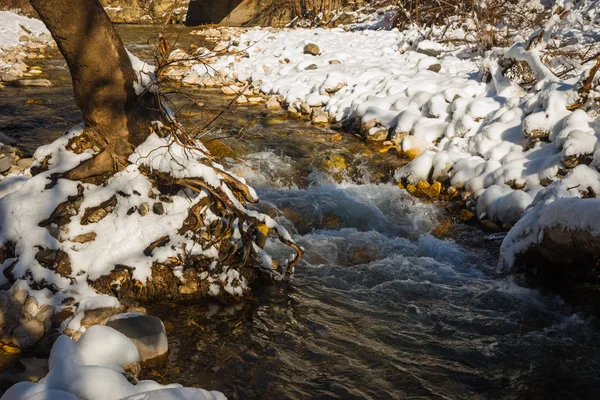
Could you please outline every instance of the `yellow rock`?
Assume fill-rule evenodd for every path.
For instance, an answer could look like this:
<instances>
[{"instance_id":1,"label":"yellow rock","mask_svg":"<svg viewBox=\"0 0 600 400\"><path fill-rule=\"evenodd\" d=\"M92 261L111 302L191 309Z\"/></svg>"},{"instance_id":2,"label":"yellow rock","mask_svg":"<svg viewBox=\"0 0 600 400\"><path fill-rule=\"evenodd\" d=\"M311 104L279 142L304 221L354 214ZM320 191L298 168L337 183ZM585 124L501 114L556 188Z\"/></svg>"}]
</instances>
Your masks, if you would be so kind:
<instances>
[{"instance_id":1,"label":"yellow rock","mask_svg":"<svg viewBox=\"0 0 600 400\"><path fill-rule=\"evenodd\" d=\"M39 70L43 69L39 66L33 66L29 68L32 70Z\"/></svg>"},{"instance_id":2,"label":"yellow rock","mask_svg":"<svg viewBox=\"0 0 600 400\"><path fill-rule=\"evenodd\" d=\"M331 157L327 159L326 164L330 169L342 170L347 168L347 164L345 158L339 155L332 155Z\"/></svg>"},{"instance_id":3,"label":"yellow rock","mask_svg":"<svg viewBox=\"0 0 600 400\"><path fill-rule=\"evenodd\" d=\"M235 156L235 152L227 145L221 141L217 139L203 138L201 140L204 145L214 157L231 157Z\"/></svg>"},{"instance_id":4,"label":"yellow rock","mask_svg":"<svg viewBox=\"0 0 600 400\"><path fill-rule=\"evenodd\" d=\"M398 184L397 182L397 186L401 189L405 189L405 187L403 183L399 182Z\"/></svg>"},{"instance_id":5,"label":"yellow rock","mask_svg":"<svg viewBox=\"0 0 600 400\"><path fill-rule=\"evenodd\" d=\"M384 146L379 149L379 153L385 153L389 151L390 149L394 149L397 147L393 145L386 145L388 146Z\"/></svg>"},{"instance_id":6,"label":"yellow rock","mask_svg":"<svg viewBox=\"0 0 600 400\"><path fill-rule=\"evenodd\" d=\"M449 186L446 192L450 200L451 199L455 197L459 194L459 191L455 188L451 186Z\"/></svg>"},{"instance_id":7,"label":"yellow rock","mask_svg":"<svg viewBox=\"0 0 600 400\"><path fill-rule=\"evenodd\" d=\"M474 218L476 214L471 211L466 209L462 209L459 214L459 219L464 222L466 222Z\"/></svg>"},{"instance_id":8,"label":"yellow rock","mask_svg":"<svg viewBox=\"0 0 600 400\"><path fill-rule=\"evenodd\" d=\"M431 198L438 198L441 192L442 186L440 182L435 182L434 184L430 186L428 190L426 191L427 195Z\"/></svg>"},{"instance_id":9,"label":"yellow rock","mask_svg":"<svg viewBox=\"0 0 600 400\"><path fill-rule=\"evenodd\" d=\"M265 236L267 236L269 231L269 228L263 223L258 223L256 226L257 229Z\"/></svg>"},{"instance_id":10,"label":"yellow rock","mask_svg":"<svg viewBox=\"0 0 600 400\"><path fill-rule=\"evenodd\" d=\"M431 234L435 237L440 238L448 235L454 226L450 221L443 221L432 229Z\"/></svg>"},{"instance_id":11,"label":"yellow rock","mask_svg":"<svg viewBox=\"0 0 600 400\"><path fill-rule=\"evenodd\" d=\"M20 349L17 347L12 346L8 345L4 345L2 348L6 353L11 354L16 354L20 353Z\"/></svg>"},{"instance_id":12,"label":"yellow rock","mask_svg":"<svg viewBox=\"0 0 600 400\"><path fill-rule=\"evenodd\" d=\"M406 189L408 193L412 193L411 194L416 192L417 188L413 185L412 184L408 184L407 186L406 184Z\"/></svg>"},{"instance_id":13,"label":"yellow rock","mask_svg":"<svg viewBox=\"0 0 600 400\"><path fill-rule=\"evenodd\" d=\"M341 134L337 134L335 136L334 134L331 138L330 137L331 141L338 141L342 139L342 135Z\"/></svg>"},{"instance_id":14,"label":"yellow rock","mask_svg":"<svg viewBox=\"0 0 600 400\"><path fill-rule=\"evenodd\" d=\"M428 182L424 181L419 181L416 186L417 189L424 191L428 189L429 189L430 185Z\"/></svg>"},{"instance_id":15,"label":"yellow rock","mask_svg":"<svg viewBox=\"0 0 600 400\"><path fill-rule=\"evenodd\" d=\"M41 99L37 98L31 98L26 101L26 104L33 104L42 105L43 103L43 101Z\"/></svg>"},{"instance_id":16,"label":"yellow rock","mask_svg":"<svg viewBox=\"0 0 600 400\"><path fill-rule=\"evenodd\" d=\"M421 149L414 148L407 150L404 154L409 160L413 160L414 159L423 153L423 150Z\"/></svg>"}]
</instances>

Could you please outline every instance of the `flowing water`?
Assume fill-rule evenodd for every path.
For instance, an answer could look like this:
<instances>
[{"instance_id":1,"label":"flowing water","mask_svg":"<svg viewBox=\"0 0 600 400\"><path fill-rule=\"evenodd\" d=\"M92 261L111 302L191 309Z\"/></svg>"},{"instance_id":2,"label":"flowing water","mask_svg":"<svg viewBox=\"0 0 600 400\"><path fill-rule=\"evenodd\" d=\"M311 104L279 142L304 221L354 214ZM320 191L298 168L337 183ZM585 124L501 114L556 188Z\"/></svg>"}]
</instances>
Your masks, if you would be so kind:
<instances>
[{"instance_id":1,"label":"flowing water","mask_svg":"<svg viewBox=\"0 0 600 400\"><path fill-rule=\"evenodd\" d=\"M600 389L600 325L595 317L573 306L556 295L520 286L513 278L494 274L499 238L466 226L454 226L440 239L438 226L449 218L443 207L418 201L386 180L401 161L392 154L382 153L346 134L339 140L331 141L338 132L310 126L306 121L288 120L283 113L268 113L261 107L228 107L228 101L215 90L191 91L204 108L174 99L189 126L204 124L225 108L223 115L211 125L207 138L220 138L237 155L222 162L253 184L262 200L257 207L283 223L306 252L292 283L265 285L251 298L234 305L202 304L197 305L149 304L149 312L162 318L167 327L171 349L167 366L143 372L152 379L219 390L231 398L434 399L596 399ZM46 74L59 85L49 89L3 89L0 104L0 130L17 138L29 150L56 137L80 118L72 102L64 63L56 59L43 61ZM150 36L151 28L121 26L120 31L133 51L147 51L142 38ZM290 250L269 242L268 251L283 257ZM24 104L29 96L43 99L43 105ZM183 45L199 38L183 34Z\"/></svg>"}]
</instances>

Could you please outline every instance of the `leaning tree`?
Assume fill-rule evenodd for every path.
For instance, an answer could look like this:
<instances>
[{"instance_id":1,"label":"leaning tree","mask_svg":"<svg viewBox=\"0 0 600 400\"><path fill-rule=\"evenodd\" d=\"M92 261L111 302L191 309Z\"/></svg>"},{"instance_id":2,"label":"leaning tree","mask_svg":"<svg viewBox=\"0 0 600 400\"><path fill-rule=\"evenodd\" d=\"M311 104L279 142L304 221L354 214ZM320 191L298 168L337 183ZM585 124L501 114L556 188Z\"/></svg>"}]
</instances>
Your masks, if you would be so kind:
<instances>
[{"instance_id":1,"label":"leaning tree","mask_svg":"<svg viewBox=\"0 0 600 400\"><path fill-rule=\"evenodd\" d=\"M30 178L10 177L0 183L0 258L7 287L17 282L34 290L50 290L57 299L69 297L92 297L97 293L145 299L167 296L174 299L193 299L212 296L228 299L243 296L257 277L265 274L282 280L290 275L302 252L285 230L269 217L247 208L247 204L257 202L256 193L240 178L228 172L214 160L200 142L186 132L163 102L151 68L128 52L98 0L30 0L51 33L71 72L75 101L83 116L83 124L72 129L52 144L40 148L35 152ZM263 249L269 232L296 252L289 260L276 261Z\"/></svg>"}]
</instances>

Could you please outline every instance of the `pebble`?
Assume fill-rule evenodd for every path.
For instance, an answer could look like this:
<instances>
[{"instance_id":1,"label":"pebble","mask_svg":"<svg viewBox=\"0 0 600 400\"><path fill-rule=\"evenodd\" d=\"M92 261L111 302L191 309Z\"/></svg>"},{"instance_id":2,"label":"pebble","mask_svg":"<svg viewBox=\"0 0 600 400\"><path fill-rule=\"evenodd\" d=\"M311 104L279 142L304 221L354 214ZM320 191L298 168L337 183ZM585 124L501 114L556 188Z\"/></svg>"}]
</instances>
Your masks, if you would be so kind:
<instances>
[{"instance_id":1,"label":"pebble","mask_svg":"<svg viewBox=\"0 0 600 400\"><path fill-rule=\"evenodd\" d=\"M304 47L303 52L305 54L309 54L315 56L316 56L320 53L320 49L316 44L310 43Z\"/></svg>"}]
</instances>

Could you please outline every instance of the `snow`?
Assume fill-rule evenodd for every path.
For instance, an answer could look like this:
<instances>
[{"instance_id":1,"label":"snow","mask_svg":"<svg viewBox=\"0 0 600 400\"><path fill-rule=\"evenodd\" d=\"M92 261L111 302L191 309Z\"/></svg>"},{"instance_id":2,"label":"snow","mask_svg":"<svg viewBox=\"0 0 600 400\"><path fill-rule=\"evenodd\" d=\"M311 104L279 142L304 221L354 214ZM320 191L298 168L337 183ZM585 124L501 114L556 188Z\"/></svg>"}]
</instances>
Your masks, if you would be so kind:
<instances>
[{"instance_id":1,"label":"snow","mask_svg":"<svg viewBox=\"0 0 600 400\"><path fill-rule=\"evenodd\" d=\"M1 48L7 48L15 46L19 44L19 37L28 34L23 30L22 26L32 32L33 36L38 36L43 33L49 34L44 24L39 20L23 16L7 11L0 11L0 55L2 51Z\"/></svg>"},{"instance_id":2,"label":"snow","mask_svg":"<svg viewBox=\"0 0 600 400\"><path fill-rule=\"evenodd\" d=\"M8 389L1 399L6 400L38 399L53 400L88 399L86 400L135 399L144 400L163 399L225 400L225 396L219 392L193 388L184 388L179 384L161 385L151 380L143 380L135 384L130 383L124 374L124 367L139 362L139 354L135 345L126 336L108 326L93 326L86 331L76 343L64 335L60 336L53 345L50 356L48 374L37 383L29 382L20 382Z\"/></svg>"}]
</instances>

